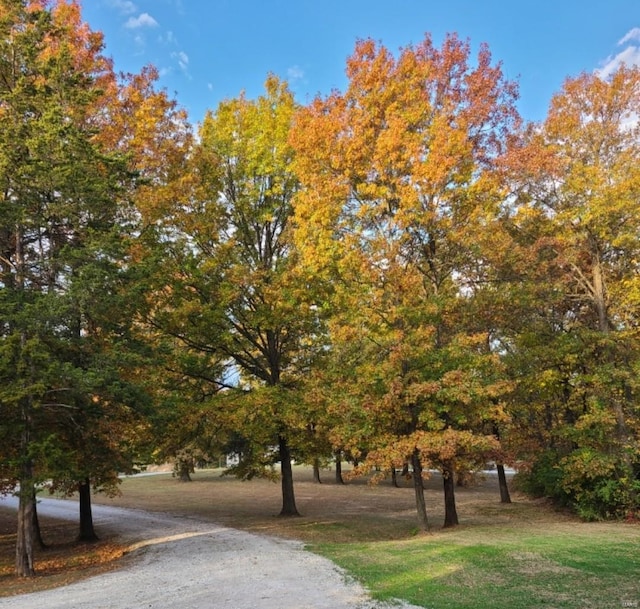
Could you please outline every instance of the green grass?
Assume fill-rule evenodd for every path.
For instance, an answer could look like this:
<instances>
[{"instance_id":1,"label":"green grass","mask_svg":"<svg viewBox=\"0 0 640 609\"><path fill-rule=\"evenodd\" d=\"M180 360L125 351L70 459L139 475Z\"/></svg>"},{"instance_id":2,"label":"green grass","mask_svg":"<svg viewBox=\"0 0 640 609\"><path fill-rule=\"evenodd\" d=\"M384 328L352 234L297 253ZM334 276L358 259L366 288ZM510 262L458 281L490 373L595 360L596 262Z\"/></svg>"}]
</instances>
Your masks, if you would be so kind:
<instances>
[{"instance_id":1,"label":"green grass","mask_svg":"<svg viewBox=\"0 0 640 609\"><path fill-rule=\"evenodd\" d=\"M390 542L313 544L309 549L334 561L359 580L379 600L401 599L428 609L538 609L542 608L573 609L615 609L640 606L640 544L634 527L627 525L633 534L629 540L619 537L620 525L613 525L608 532L608 527L600 525L589 535L567 531L562 533L526 532L521 536L518 529L496 531L476 528L419 536L410 540Z\"/></svg>"}]
</instances>

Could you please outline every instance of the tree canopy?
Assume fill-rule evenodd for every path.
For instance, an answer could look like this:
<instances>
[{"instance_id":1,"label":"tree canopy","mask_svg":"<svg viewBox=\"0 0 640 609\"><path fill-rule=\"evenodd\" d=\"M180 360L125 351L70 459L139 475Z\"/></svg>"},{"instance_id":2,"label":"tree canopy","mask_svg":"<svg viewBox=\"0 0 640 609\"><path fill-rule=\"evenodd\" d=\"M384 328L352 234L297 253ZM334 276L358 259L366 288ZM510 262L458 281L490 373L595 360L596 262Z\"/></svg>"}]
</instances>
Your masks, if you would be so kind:
<instances>
[{"instance_id":1,"label":"tree canopy","mask_svg":"<svg viewBox=\"0 0 640 609\"><path fill-rule=\"evenodd\" d=\"M283 516L297 515L291 462L328 463L338 455L353 460L356 473L412 471L419 527L429 527L422 482L434 469L442 473L447 527L458 524L453 483L491 462L516 466L522 488L570 505L586 518L625 518L640 511L639 315L640 295L640 69L624 66L606 78L586 73L566 80L541 124L523 125L516 111L517 85L506 79L485 44L473 55L471 44L450 33L438 48L430 37L393 53L381 43L361 39L347 61L347 87L301 105L283 80L268 74L263 95L224 100L194 129L178 103L157 87L158 71L149 65L136 74L117 75L104 52L103 37L82 21L79 2L72 0L0 0L0 492L20 491L16 573L32 576L35 494L40 482L81 497L81 536L91 537L89 488L115 492L119 475L142 461L174 459L186 477L194 462L233 452L241 457L231 474L281 476Z\"/></svg>"}]
</instances>

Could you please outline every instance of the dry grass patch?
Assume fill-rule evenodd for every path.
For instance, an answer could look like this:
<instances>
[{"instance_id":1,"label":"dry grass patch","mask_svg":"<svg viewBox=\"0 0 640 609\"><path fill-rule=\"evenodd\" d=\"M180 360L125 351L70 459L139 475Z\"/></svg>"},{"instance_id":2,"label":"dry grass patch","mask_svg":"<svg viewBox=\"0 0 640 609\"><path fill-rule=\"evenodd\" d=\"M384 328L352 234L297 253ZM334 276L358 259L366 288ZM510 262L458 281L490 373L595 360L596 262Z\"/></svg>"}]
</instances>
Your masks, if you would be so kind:
<instances>
[{"instance_id":1,"label":"dry grass patch","mask_svg":"<svg viewBox=\"0 0 640 609\"><path fill-rule=\"evenodd\" d=\"M410 480L399 479L400 488L393 487L389 479L373 486L363 479L350 480L345 485L335 484L333 471L323 471L322 484L314 483L310 468L294 467L296 503L301 516L297 518L278 518L281 505L280 484L265 480L242 481L222 476L220 470L198 470L190 483L180 482L169 474L124 479L121 487L122 495L116 498L96 497L95 501L105 504L195 516L235 528L310 542L321 541L343 542L403 539L417 534L414 492ZM538 507L546 514L540 517L543 522L552 522L558 516L542 504L519 495L514 496L516 502L510 505L500 505L496 476L489 476L478 477L472 486L457 489L458 512L463 526L476 527L494 523L503 526L526 519L530 521L537 519ZM429 517L434 530L439 531L444 518L441 477L435 475L425 483Z\"/></svg>"}]
</instances>

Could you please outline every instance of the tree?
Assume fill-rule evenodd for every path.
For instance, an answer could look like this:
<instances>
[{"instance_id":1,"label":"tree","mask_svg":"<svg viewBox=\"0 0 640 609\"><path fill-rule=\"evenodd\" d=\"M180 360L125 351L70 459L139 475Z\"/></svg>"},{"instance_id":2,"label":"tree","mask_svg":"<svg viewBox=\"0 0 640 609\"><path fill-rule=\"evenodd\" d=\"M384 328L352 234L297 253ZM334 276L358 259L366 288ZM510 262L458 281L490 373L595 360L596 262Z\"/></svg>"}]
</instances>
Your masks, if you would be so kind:
<instances>
[{"instance_id":1,"label":"tree","mask_svg":"<svg viewBox=\"0 0 640 609\"><path fill-rule=\"evenodd\" d=\"M4 448L10 458L8 479L20 485L16 571L21 576L33 575L33 512L36 482L53 477L58 484L72 476L76 488L95 475L98 486L111 479L121 464L114 451L103 451L109 437L131 410L122 400L124 384L118 374L122 351L118 351L127 322L116 315L130 243L136 224L128 196L136 180L121 152L104 148L95 136L101 121L100 103L103 94L115 81L110 62L101 55L102 38L82 23L77 2L4 1L0 3L0 124L1 242L2 332L0 349L3 420L11 423L10 436L20 439ZM61 471L62 461L69 467Z\"/></svg>"},{"instance_id":2,"label":"tree","mask_svg":"<svg viewBox=\"0 0 640 609\"><path fill-rule=\"evenodd\" d=\"M293 151L286 141L296 105L287 86L271 75L267 80L265 95L252 102L243 96L221 103L215 112L206 114L192 158L191 175L193 179L191 194L163 219L169 235L165 240L170 264L164 267L170 278L150 322L162 333L171 337L202 363L200 380L208 379L211 387L226 389L210 401L217 418L227 422L226 428L245 439L244 463L238 471L250 477L273 461L274 446L280 460L283 503L281 516L296 515L291 460L296 433L307 424L300 416L298 386L301 373L307 368L312 350L310 342L316 321L299 274L290 235L293 196L299 187L291 168Z\"/></svg>"},{"instance_id":3,"label":"tree","mask_svg":"<svg viewBox=\"0 0 640 609\"><path fill-rule=\"evenodd\" d=\"M396 60L387 49L369 40L359 42L347 65L348 90L315 100L296 120L292 141L296 149L296 169L304 186L296 200L296 239L310 270L334 285L331 353L340 361L336 368L356 371L340 387L343 396L336 406L350 422L343 428L353 446L367 446L367 464L402 466L408 460L412 463L420 527L428 528L421 478L425 463L439 466L444 474L446 525L456 524L453 477L457 459L483 459L497 448L491 433L483 431L487 423L502 416L499 397L507 387L498 376L498 358L488 347L488 336L467 322L473 318L476 288L482 275L483 256L476 244L476 234L490 230L502 194L492 169L517 118L514 106L516 86L504 80L499 66L492 66L489 50L482 46L475 66L469 66L470 45L451 34L438 50L428 36L420 45L403 49Z\"/></svg>"},{"instance_id":4,"label":"tree","mask_svg":"<svg viewBox=\"0 0 640 609\"><path fill-rule=\"evenodd\" d=\"M552 406L542 427L547 434L545 448L555 453L556 495L562 495L587 517L618 516L637 509L638 478L640 474L638 446L637 374L638 358L638 239L640 220L637 203L640 190L640 127L637 120L640 107L640 70L623 67L606 79L586 74L567 80L561 92L553 98L547 119L536 129L530 129L524 143L511 154L515 204L510 220L515 244L528 242L537 255L525 276L531 284L543 276L547 286L545 301L534 300L548 347L532 340L531 329L519 332L517 360L528 365L531 375L529 385L534 401L542 399Z\"/></svg>"},{"instance_id":5,"label":"tree","mask_svg":"<svg viewBox=\"0 0 640 609\"><path fill-rule=\"evenodd\" d=\"M193 144L193 130L185 110L163 90L157 87L159 72L153 65L144 67L139 73L123 75L104 86L96 119L99 129L95 135L97 141L106 149L125 156L130 170L135 176L134 188L127 193L133 204L133 219L139 227L130 245L128 264L123 275L123 300L118 307L129 324L121 334L128 347L123 362L123 378L144 391L136 393L136 402L145 406L145 424L142 437L138 438L138 447L145 456L144 463L175 458L178 453L189 452L197 444L196 451L201 451L204 440L194 437L203 429L198 413L191 412L190 404L210 395L212 377L207 376L208 361L204 358L197 358L174 340L158 332L149 322L162 300L171 259L164 242L172 230L169 218L172 210L189 196L191 173L187 165Z\"/></svg>"}]
</instances>

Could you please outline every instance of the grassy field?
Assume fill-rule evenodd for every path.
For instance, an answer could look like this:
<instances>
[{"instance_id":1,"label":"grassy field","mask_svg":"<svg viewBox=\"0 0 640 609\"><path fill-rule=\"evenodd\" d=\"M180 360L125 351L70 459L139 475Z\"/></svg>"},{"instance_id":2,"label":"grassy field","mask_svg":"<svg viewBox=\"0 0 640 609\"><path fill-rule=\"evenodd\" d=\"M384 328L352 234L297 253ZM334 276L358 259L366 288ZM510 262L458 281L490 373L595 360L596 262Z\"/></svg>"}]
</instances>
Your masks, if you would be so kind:
<instances>
[{"instance_id":1,"label":"grassy field","mask_svg":"<svg viewBox=\"0 0 640 609\"><path fill-rule=\"evenodd\" d=\"M531 529L525 525L496 531L492 528L463 529L444 535L409 540L345 544L325 543L315 545L311 549L330 558L348 570L361 581L380 599L399 597L418 605L435 609L475 609L481 607L496 609L531 609L543 607L586 609L637 607L640 603L640 561L638 536L612 528L584 531L551 526L548 531Z\"/></svg>"},{"instance_id":2,"label":"grassy field","mask_svg":"<svg viewBox=\"0 0 640 609\"><path fill-rule=\"evenodd\" d=\"M123 496L113 499L95 497L98 502L195 516L249 531L303 540L310 549L335 561L361 582L379 599L399 598L429 609L460 609L469 608L516 609L563 608L572 609L640 607L640 525L625 523L583 523L566 513L553 510L545 503L514 494L512 505L500 505L496 480L490 475L469 487L456 490L461 524L457 529L442 530L441 481L435 477L427 482L427 499L432 531L427 534L417 533L412 490L407 482L404 488L393 488L387 481L373 487L361 480L338 486L332 481L330 472L324 472L323 485L314 484L307 469L296 468L296 499L301 518L279 518L280 500L279 485L261 480L246 482L220 477L220 471L196 472L193 483L180 483L168 474L126 479L122 485ZM102 534L104 547L79 550L69 543L66 551L77 564L85 554L94 552L94 560L88 562L89 573L114 566L108 557L117 558L121 553L113 531ZM0 595L10 593L17 583L6 569L13 562L10 533L5 525L0 541ZM61 584L40 565L38 587ZM65 572L65 581L84 575L84 569ZM60 538L65 525L51 522L48 527L58 527L56 535ZM60 568L65 550L55 562Z\"/></svg>"}]
</instances>

